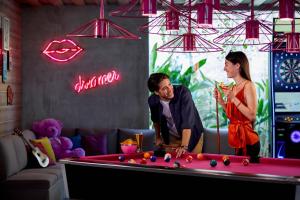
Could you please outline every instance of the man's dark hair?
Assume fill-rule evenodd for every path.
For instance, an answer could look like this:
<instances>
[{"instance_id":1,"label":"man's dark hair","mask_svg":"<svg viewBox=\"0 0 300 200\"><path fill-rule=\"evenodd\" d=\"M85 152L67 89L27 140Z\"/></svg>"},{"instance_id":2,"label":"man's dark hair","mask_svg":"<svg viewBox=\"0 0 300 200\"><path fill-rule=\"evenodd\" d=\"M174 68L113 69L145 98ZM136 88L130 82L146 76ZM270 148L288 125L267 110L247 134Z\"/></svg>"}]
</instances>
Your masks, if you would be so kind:
<instances>
[{"instance_id":1,"label":"man's dark hair","mask_svg":"<svg viewBox=\"0 0 300 200\"><path fill-rule=\"evenodd\" d=\"M151 74L148 80L148 88L150 91L151 92L158 91L159 89L159 85L161 81L165 79L169 79L169 76L167 74L161 73L154 73L152 74Z\"/></svg>"}]
</instances>

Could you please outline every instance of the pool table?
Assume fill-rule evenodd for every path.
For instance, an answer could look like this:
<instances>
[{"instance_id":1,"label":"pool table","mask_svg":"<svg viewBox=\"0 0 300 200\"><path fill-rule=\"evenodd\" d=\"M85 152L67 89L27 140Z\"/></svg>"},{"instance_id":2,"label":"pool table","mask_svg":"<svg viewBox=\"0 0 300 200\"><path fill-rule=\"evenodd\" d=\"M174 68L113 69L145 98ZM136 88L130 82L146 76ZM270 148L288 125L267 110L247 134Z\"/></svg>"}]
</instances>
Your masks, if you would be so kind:
<instances>
[{"instance_id":1,"label":"pool table","mask_svg":"<svg viewBox=\"0 0 300 200\"><path fill-rule=\"evenodd\" d=\"M194 191L198 195L211 196L213 200L217 198L232 199L278 199L291 200L300 199L300 160L296 159L288 159L260 158L260 163L250 163L246 166L242 164L243 159L248 157L228 155L231 163L227 166L223 164L223 155L211 154L202 154L201 159L198 159L196 154L188 154L176 159L173 153L170 162L166 162L163 157L158 157L154 163L149 159L146 160L147 163L141 164L144 153L137 153L135 154L117 154L81 157L82 158L64 159L60 161L64 166L65 176L68 191L70 198L88 199L98 197L107 192L111 195L125 194L127 195L132 192L148 191L155 196L157 190L162 190L166 197L175 197L180 194L189 194ZM217 164L214 168L210 164L210 160L216 160ZM192 156L193 160L190 162L185 161L188 155ZM175 161L180 163L180 167L173 166ZM124 161L119 160L120 155L125 157ZM134 159L135 163L129 163L129 159ZM130 193L127 188L128 186L133 188ZM117 192L111 194L112 189ZM152 155L154 152L148 152Z\"/></svg>"}]
</instances>

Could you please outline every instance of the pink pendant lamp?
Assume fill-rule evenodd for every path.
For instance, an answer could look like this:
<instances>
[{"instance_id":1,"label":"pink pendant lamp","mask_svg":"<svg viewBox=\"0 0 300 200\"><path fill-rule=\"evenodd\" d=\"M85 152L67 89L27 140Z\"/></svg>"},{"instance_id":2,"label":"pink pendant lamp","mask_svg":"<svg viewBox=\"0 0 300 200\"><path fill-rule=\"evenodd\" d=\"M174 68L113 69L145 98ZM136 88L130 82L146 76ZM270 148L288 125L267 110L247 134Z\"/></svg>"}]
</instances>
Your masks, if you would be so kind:
<instances>
[{"instance_id":1,"label":"pink pendant lamp","mask_svg":"<svg viewBox=\"0 0 300 200\"><path fill-rule=\"evenodd\" d=\"M273 34L273 32L269 26L271 24L266 24L254 18L254 0L251 0L251 13L250 17L246 21L239 25L233 28L214 39L213 41L218 44L227 45L239 46L242 45L257 45L268 44L272 42L271 38Z\"/></svg>"},{"instance_id":2,"label":"pink pendant lamp","mask_svg":"<svg viewBox=\"0 0 300 200\"><path fill-rule=\"evenodd\" d=\"M208 0L210 1L207 3L200 3L197 8L197 23L202 27L212 27L213 19L213 11L212 0Z\"/></svg>"},{"instance_id":3,"label":"pink pendant lamp","mask_svg":"<svg viewBox=\"0 0 300 200\"><path fill-rule=\"evenodd\" d=\"M123 5L112 11L110 13L111 16L119 17L134 18L140 18L151 17L156 16L157 12L157 0L130 0L129 4ZM166 1L162 0L161 2L165 2Z\"/></svg>"},{"instance_id":4,"label":"pink pendant lamp","mask_svg":"<svg viewBox=\"0 0 300 200\"><path fill-rule=\"evenodd\" d=\"M107 39L111 38L118 39L139 39L139 37L132 33L128 31L122 27L115 24L111 21L104 18L104 5L103 0L101 0L100 9L100 14L99 18L94 19L86 24L83 25L74 31L68 34L67 35L67 36L74 37L85 37L100 38Z\"/></svg>"},{"instance_id":5,"label":"pink pendant lamp","mask_svg":"<svg viewBox=\"0 0 300 200\"><path fill-rule=\"evenodd\" d=\"M201 53L212 52L221 51L223 50L219 47L211 43L198 35L199 34L192 33L191 20L192 22L191 15L191 0L189 0L189 12L188 25L188 29L187 33L180 35L174 39L158 48L157 47L157 51L165 52L180 53Z\"/></svg>"},{"instance_id":6,"label":"pink pendant lamp","mask_svg":"<svg viewBox=\"0 0 300 200\"><path fill-rule=\"evenodd\" d=\"M157 5L157 0L141 0L141 7L142 15L145 16L154 16L157 14L157 10L156 3Z\"/></svg>"},{"instance_id":7,"label":"pink pendant lamp","mask_svg":"<svg viewBox=\"0 0 300 200\"><path fill-rule=\"evenodd\" d=\"M192 19L191 18L191 17L187 11L180 8L174 4L174 0L170 0L172 1L169 3L167 11L160 15L161 16L156 17L148 23L147 23L143 25L138 29L142 32L151 34L168 35L180 36L179 29L181 29L183 33L184 32L188 32L188 27L192 27L191 28L196 34L203 35L209 35L214 34L218 32L216 29L208 27L200 27L196 21ZM187 6L191 7L190 5Z\"/></svg>"},{"instance_id":8,"label":"pink pendant lamp","mask_svg":"<svg viewBox=\"0 0 300 200\"><path fill-rule=\"evenodd\" d=\"M286 41L287 39L286 46L286 52L291 53L299 53L300 51L300 33L296 33L295 30L295 20L293 20L292 23L292 32L290 33L286 33Z\"/></svg>"},{"instance_id":9,"label":"pink pendant lamp","mask_svg":"<svg viewBox=\"0 0 300 200\"><path fill-rule=\"evenodd\" d=\"M276 33L274 33L274 41L260 49L260 51L284 51L290 53L300 53L300 33L296 32L295 31L295 20L293 20L291 24L292 24L292 31L284 34Z\"/></svg>"},{"instance_id":10,"label":"pink pendant lamp","mask_svg":"<svg viewBox=\"0 0 300 200\"><path fill-rule=\"evenodd\" d=\"M295 10L295 0L279 0L279 18L283 20L293 20L295 15L294 16Z\"/></svg>"}]
</instances>

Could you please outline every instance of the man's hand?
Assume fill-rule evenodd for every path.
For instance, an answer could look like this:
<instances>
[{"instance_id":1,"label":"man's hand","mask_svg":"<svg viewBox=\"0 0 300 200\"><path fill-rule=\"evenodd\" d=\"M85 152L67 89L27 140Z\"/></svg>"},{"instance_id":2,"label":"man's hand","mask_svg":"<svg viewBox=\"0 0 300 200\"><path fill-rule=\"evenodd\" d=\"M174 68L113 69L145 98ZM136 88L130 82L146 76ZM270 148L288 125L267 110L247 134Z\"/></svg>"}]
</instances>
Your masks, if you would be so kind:
<instances>
[{"instance_id":1,"label":"man's hand","mask_svg":"<svg viewBox=\"0 0 300 200\"><path fill-rule=\"evenodd\" d=\"M187 147L181 146L177 148L176 148L175 152L176 150L176 158L178 158L185 154L187 151Z\"/></svg>"},{"instance_id":2,"label":"man's hand","mask_svg":"<svg viewBox=\"0 0 300 200\"><path fill-rule=\"evenodd\" d=\"M161 138L156 138L155 146L156 144L156 146L160 146L164 143L163 142Z\"/></svg>"}]
</instances>

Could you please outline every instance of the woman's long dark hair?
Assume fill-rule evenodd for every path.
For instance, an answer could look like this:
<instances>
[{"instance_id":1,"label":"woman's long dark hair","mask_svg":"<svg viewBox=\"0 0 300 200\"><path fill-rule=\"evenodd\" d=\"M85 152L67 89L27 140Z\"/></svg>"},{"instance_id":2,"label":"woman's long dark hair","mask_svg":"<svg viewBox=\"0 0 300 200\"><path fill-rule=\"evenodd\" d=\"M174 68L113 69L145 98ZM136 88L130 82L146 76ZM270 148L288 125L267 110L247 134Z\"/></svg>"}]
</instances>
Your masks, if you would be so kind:
<instances>
[{"instance_id":1,"label":"woman's long dark hair","mask_svg":"<svg viewBox=\"0 0 300 200\"><path fill-rule=\"evenodd\" d=\"M249 70L249 62L247 57L244 53L240 51L235 51L237 52L230 51L227 55L225 59L235 64L239 63L240 65L240 75L245 79L251 81L250 71Z\"/></svg>"}]
</instances>

